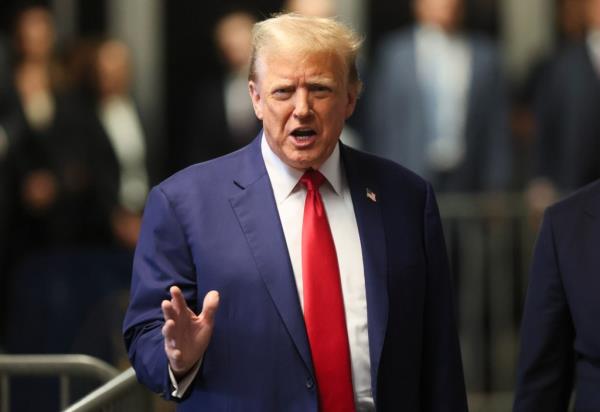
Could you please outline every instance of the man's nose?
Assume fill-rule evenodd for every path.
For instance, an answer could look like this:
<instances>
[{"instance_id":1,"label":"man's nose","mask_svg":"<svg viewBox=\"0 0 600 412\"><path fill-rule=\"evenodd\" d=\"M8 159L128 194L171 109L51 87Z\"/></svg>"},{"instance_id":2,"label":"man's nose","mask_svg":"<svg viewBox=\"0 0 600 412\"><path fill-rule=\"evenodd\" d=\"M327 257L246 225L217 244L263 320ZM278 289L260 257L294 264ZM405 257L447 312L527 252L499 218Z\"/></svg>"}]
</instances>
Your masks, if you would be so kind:
<instances>
[{"instance_id":1,"label":"man's nose","mask_svg":"<svg viewBox=\"0 0 600 412\"><path fill-rule=\"evenodd\" d=\"M298 118L305 118L311 115L312 111L310 97L308 91L299 89L296 94L294 112L294 116Z\"/></svg>"}]
</instances>

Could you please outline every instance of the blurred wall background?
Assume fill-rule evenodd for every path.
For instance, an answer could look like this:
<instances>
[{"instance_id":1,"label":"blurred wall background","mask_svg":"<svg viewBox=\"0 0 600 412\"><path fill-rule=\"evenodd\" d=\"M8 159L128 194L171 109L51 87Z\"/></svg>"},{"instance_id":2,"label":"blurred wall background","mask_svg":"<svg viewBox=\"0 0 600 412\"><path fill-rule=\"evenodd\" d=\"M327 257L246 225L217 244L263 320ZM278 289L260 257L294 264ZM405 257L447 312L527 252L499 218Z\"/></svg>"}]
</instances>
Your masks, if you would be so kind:
<instances>
[{"instance_id":1,"label":"blurred wall background","mask_svg":"<svg viewBox=\"0 0 600 412\"><path fill-rule=\"evenodd\" d=\"M188 1L170 2L162 0L48 0L28 3L46 4L54 13L59 41L63 46L75 37L108 33L122 39L132 47L135 73L135 94L139 99L143 111L148 113L158 128L164 128L169 136L169 150L177 152L179 143L177 138L184 135L184 108L189 102L189 89L204 77L216 75L221 68L212 37L213 25L224 10L238 6L235 1L214 1L200 2ZM467 27L487 33L499 41L512 84L519 84L539 57L552 50L556 39L553 0L534 0L523 2L516 0L467 0ZM366 35L365 53L367 61L377 43L386 33L407 25L413 21L410 1L392 2L377 0L340 0L337 15ZM284 2L276 0L250 0L242 2L244 8L253 10L258 16L266 16L279 10ZM0 6L0 32L6 36L10 29L13 11L27 2L16 0L4 0Z\"/></svg>"}]
</instances>

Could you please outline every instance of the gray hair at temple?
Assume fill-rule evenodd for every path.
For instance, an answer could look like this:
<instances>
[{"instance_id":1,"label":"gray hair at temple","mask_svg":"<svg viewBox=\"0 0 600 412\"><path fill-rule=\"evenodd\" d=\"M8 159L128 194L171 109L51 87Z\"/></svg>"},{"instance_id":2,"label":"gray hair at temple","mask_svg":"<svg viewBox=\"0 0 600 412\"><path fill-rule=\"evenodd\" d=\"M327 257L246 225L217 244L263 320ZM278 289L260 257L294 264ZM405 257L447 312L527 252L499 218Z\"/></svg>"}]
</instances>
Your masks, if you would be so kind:
<instances>
[{"instance_id":1,"label":"gray hair at temple","mask_svg":"<svg viewBox=\"0 0 600 412\"><path fill-rule=\"evenodd\" d=\"M332 18L305 16L294 13L276 15L254 25L252 36L252 51L250 65L249 79L256 81L256 69L257 61L264 53L291 50L309 55L323 52L337 54L345 64L345 71L348 76L348 87L354 87L358 95L362 87L362 83L358 76L357 57L362 40L351 28Z\"/></svg>"}]
</instances>

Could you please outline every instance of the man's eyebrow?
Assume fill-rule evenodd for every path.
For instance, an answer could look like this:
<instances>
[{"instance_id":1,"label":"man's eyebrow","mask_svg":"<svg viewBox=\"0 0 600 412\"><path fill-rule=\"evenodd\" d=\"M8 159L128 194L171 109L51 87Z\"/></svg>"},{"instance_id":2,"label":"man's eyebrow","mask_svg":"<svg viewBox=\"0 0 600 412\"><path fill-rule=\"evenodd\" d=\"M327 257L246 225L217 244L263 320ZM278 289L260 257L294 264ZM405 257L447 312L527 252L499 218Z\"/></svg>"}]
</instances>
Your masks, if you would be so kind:
<instances>
[{"instance_id":1,"label":"man's eyebrow","mask_svg":"<svg viewBox=\"0 0 600 412\"><path fill-rule=\"evenodd\" d=\"M308 77L306 83L309 84L332 84L336 83L336 79L334 77L326 76L315 76L313 77Z\"/></svg>"},{"instance_id":2,"label":"man's eyebrow","mask_svg":"<svg viewBox=\"0 0 600 412\"><path fill-rule=\"evenodd\" d=\"M290 81L282 80L281 81L275 82L271 84L270 90L274 90L283 88L287 88L294 87L294 83Z\"/></svg>"}]
</instances>

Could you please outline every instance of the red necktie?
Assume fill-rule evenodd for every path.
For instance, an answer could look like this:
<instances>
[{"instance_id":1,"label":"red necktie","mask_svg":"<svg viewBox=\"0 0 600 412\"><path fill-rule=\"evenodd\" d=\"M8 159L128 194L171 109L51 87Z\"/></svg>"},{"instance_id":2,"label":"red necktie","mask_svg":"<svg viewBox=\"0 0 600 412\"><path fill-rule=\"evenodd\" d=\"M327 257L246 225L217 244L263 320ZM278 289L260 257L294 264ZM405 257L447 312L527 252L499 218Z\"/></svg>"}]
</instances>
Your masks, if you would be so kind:
<instances>
[{"instance_id":1,"label":"red necktie","mask_svg":"<svg viewBox=\"0 0 600 412\"><path fill-rule=\"evenodd\" d=\"M350 362L350 355L339 269L335 247L319 189L325 178L319 171L308 170L299 181L307 188L302 233L302 271L305 320L317 382L320 412L346 412L355 411Z\"/></svg>"}]
</instances>

